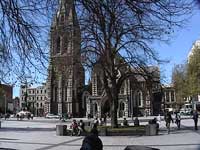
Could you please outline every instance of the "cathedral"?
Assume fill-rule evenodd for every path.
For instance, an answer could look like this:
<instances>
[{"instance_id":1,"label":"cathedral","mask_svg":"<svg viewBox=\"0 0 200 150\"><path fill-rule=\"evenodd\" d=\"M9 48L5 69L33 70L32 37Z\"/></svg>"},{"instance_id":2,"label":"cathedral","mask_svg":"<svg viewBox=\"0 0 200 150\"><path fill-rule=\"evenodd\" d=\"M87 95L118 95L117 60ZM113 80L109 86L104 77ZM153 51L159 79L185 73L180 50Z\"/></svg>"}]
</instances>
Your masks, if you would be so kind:
<instances>
[{"instance_id":1,"label":"cathedral","mask_svg":"<svg viewBox=\"0 0 200 150\"><path fill-rule=\"evenodd\" d=\"M107 99L100 80L101 80L100 74L98 70L93 69L90 85L86 90L84 82L85 78L85 74L84 69L81 63L81 35L80 28L77 17L73 0L61 0L59 8L55 16L51 26L50 35L50 61L48 70L47 89L47 97L45 103L45 113L62 114L70 114L74 116L86 116L90 115L94 117L102 117L105 113L109 113L110 105L109 100ZM160 113L161 104L160 87L160 73L158 67L153 67L158 73L157 79L152 85L150 91L145 81L143 78L138 78L138 82L134 84L134 82L131 78L126 80L122 86L119 95L119 102L118 117L127 117L141 115L145 115L156 114Z\"/></svg>"},{"instance_id":2,"label":"cathedral","mask_svg":"<svg viewBox=\"0 0 200 150\"><path fill-rule=\"evenodd\" d=\"M66 113L68 114L72 114L75 116L79 116L81 91L84 85L84 70L81 64L81 55L80 51L81 45L81 37L79 24L78 22L74 4L72 0L61 0L59 8L55 16L51 26L50 33L50 62L48 70L47 89L48 93L47 99L45 103L45 113L62 114Z\"/></svg>"}]
</instances>

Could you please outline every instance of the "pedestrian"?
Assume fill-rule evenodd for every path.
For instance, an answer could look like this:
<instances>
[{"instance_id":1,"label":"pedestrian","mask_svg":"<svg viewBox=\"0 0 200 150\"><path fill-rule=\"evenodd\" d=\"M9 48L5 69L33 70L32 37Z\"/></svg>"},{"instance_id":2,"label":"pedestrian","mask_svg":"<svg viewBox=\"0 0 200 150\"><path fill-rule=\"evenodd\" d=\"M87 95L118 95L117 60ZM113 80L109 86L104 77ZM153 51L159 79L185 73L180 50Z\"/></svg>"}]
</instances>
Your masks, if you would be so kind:
<instances>
[{"instance_id":1,"label":"pedestrian","mask_svg":"<svg viewBox=\"0 0 200 150\"><path fill-rule=\"evenodd\" d=\"M198 112L196 111L194 111L193 116L193 118L195 126L195 130L198 130L197 123L198 125Z\"/></svg>"},{"instance_id":2,"label":"pedestrian","mask_svg":"<svg viewBox=\"0 0 200 150\"><path fill-rule=\"evenodd\" d=\"M94 120L94 124L96 124L98 126L99 125L98 118L95 118Z\"/></svg>"},{"instance_id":3,"label":"pedestrian","mask_svg":"<svg viewBox=\"0 0 200 150\"><path fill-rule=\"evenodd\" d=\"M168 133L169 135L170 131L170 123L172 122L173 124L173 120L170 112L167 112L165 116L165 120Z\"/></svg>"},{"instance_id":4,"label":"pedestrian","mask_svg":"<svg viewBox=\"0 0 200 150\"><path fill-rule=\"evenodd\" d=\"M128 126L128 122L125 117L123 121L123 126Z\"/></svg>"},{"instance_id":5,"label":"pedestrian","mask_svg":"<svg viewBox=\"0 0 200 150\"><path fill-rule=\"evenodd\" d=\"M85 132L85 124L82 119L81 121L80 119L79 124L79 126L82 132Z\"/></svg>"},{"instance_id":6,"label":"pedestrian","mask_svg":"<svg viewBox=\"0 0 200 150\"><path fill-rule=\"evenodd\" d=\"M101 140L98 136L98 132L96 124L95 123L90 133L90 135L86 136L83 141L80 150L103 150L103 145Z\"/></svg>"},{"instance_id":7,"label":"pedestrian","mask_svg":"<svg viewBox=\"0 0 200 150\"><path fill-rule=\"evenodd\" d=\"M177 112L175 117L176 121L175 121L177 125L178 129L180 129L181 119L180 113Z\"/></svg>"},{"instance_id":8,"label":"pedestrian","mask_svg":"<svg viewBox=\"0 0 200 150\"><path fill-rule=\"evenodd\" d=\"M139 126L140 124L138 117L136 117L134 121L134 126Z\"/></svg>"},{"instance_id":9,"label":"pedestrian","mask_svg":"<svg viewBox=\"0 0 200 150\"><path fill-rule=\"evenodd\" d=\"M72 130L71 135L73 136L74 135L78 135L79 134L78 131L79 133L78 125L75 119L72 121L72 122L71 126L69 127L73 129Z\"/></svg>"},{"instance_id":10,"label":"pedestrian","mask_svg":"<svg viewBox=\"0 0 200 150\"><path fill-rule=\"evenodd\" d=\"M160 114L159 114L156 119L157 119L158 123L161 124L161 118Z\"/></svg>"}]
</instances>

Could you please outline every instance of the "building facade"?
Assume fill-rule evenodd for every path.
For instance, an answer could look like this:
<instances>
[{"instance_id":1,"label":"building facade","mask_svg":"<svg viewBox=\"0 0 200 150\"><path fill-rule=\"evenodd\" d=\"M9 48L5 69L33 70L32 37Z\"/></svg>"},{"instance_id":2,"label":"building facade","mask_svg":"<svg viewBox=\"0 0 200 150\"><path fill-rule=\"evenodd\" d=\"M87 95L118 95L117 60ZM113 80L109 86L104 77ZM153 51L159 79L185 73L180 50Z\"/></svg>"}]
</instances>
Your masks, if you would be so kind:
<instances>
[{"instance_id":1,"label":"building facade","mask_svg":"<svg viewBox=\"0 0 200 150\"><path fill-rule=\"evenodd\" d=\"M163 92L162 101L162 109L165 110L171 110L169 111L173 110L171 111L179 110L179 109L181 105L182 104L180 104L176 101L175 90L173 86L171 85L162 85L162 94Z\"/></svg>"},{"instance_id":2,"label":"building facade","mask_svg":"<svg viewBox=\"0 0 200 150\"><path fill-rule=\"evenodd\" d=\"M119 97L118 108L118 117L132 117L136 116L155 115L161 113L161 104L162 98L160 82L160 75L159 68L155 67L153 67L158 74L158 75L154 81L150 86L142 76L137 76L136 78L131 77L125 80L121 87L120 92L118 96ZM86 116L91 115L89 116L98 117L102 117L102 115L109 114L110 112L110 103L105 93L101 79L102 78L101 73L97 70L94 69L91 80L92 87L92 91L90 96L87 96L86 105ZM152 73L153 71L151 67Z\"/></svg>"},{"instance_id":3,"label":"building facade","mask_svg":"<svg viewBox=\"0 0 200 150\"><path fill-rule=\"evenodd\" d=\"M13 87L9 85L3 84L0 83L0 113L4 114L5 113L9 112L9 113L13 111L11 110L9 110L12 108L9 107L12 102L13 91ZM9 109L7 108L11 108L10 109Z\"/></svg>"},{"instance_id":4,"label":"building facade","mask_svg":"<svg viewBox=\"0 0 200 150\"><path fill-rule=\"evenodd\" d=\"M45 99L47 99L47 93L46 84L43 84L43 85L36 87L21 86L20 91L20 108L23 110L28 110L34 114L36 116L43 116L46 114L44 113L45 107Z\"/></svg>"},{"instance_id":5,"label":"building facade","mask_svg":"<svg viewBox=\"0 0 200 150\"><path fill-rule=\"evenodd\" d=\"M19 97L15 97L13 100L13 113L15 114L21 110L20 105L20 98Z\"/></svg>"},{"instance_id":6,"label":"building facade","mask_svg":"<svg viewBox=\"0 0 200 150\"><path fill-rule=\"evenodd\" d=\"M81 92L84 85L84 71L83 67L81 63L81 55L80 51L81 45L81 35L74 4L74 0L61 0L59 8L55 16L51 27L50 36L50 62L48 72L48 76L47 83L48 93L47 98L45 103L46 113L61 114L73 114L73 116L77 116L80 114L81 100Z\"/></svg>"}]
</instances>

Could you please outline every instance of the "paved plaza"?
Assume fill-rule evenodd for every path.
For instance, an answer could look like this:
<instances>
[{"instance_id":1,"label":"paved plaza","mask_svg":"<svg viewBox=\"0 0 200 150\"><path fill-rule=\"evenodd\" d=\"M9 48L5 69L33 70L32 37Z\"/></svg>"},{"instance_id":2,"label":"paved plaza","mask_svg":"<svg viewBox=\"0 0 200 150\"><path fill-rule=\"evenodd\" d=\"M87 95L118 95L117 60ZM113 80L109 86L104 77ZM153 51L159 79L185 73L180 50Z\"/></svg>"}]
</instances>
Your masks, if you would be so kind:
<instances>
[{"instance_id":1,"label":"paved plaza","mask_svg":"<svg viewBox=\"0 0 200 150\"><path fill-rule=\"evenodd\" d=\"M55 129L56 124L63 124L59 120L55 120L40 118L35 118L34 120L30 120L16 121L16 119L11 119L6 121L2 120L0 132L0 149L29 150L79 150L81 146L82 141L84 137L61 136L57 136ZM122 150L128 145L145 145L145 146L158 148L162 150L200 150L200 130L195 131L193 125L193 119L186 119L181 122L182 123L181 130L177 130L176 125L172 123L172 130L170 134L167 134L164 121L161 122L161 130L158 136L153 136L104 136L100 137L103 143L104 150ZM69 122L65 122L69 127ZM148 122L142 122L142 124L146 124Z\"/></svg>"}]
</instances>

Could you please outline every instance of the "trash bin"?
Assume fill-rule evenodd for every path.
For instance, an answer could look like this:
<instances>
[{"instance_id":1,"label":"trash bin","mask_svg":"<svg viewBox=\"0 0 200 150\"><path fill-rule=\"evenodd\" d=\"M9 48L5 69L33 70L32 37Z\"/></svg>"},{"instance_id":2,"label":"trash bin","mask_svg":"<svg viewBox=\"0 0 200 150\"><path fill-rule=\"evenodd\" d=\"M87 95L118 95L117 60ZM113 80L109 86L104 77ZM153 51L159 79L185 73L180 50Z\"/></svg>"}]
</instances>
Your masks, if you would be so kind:
<instances>
[{"instance_id":1,"label":"trash bin","mask_svg":"<svg viewBox=\"0 0 200 150\"><path fill-rule=\"evenodd\" d=\"M56 125L56 135L61 136L68 134L67 133L67 125Z\"/></svg>"},{"instance_id":2,"label":"trash bin","mask_svg":"<svg viewBox=\"0 0 200 150\"><path fill-rule=\"evenodd\" d=\"M157 130L157 124L148 124L148 126L147 124L145 128L146 132L146 135L152 136L153 135L157 135L158 131L157 133L158 128Z\"/></svg>"},{"instance_id":3,"label":"trash bin","mask_svg":"<svg viewBox=\"0 0 200 150\"><path fill-rule=\"evenodd\" d=\"M132 145L134 146L128 146L123 150L158 150L160 149L148 147L136 145Z\"/></svg>"}]
</instances>

